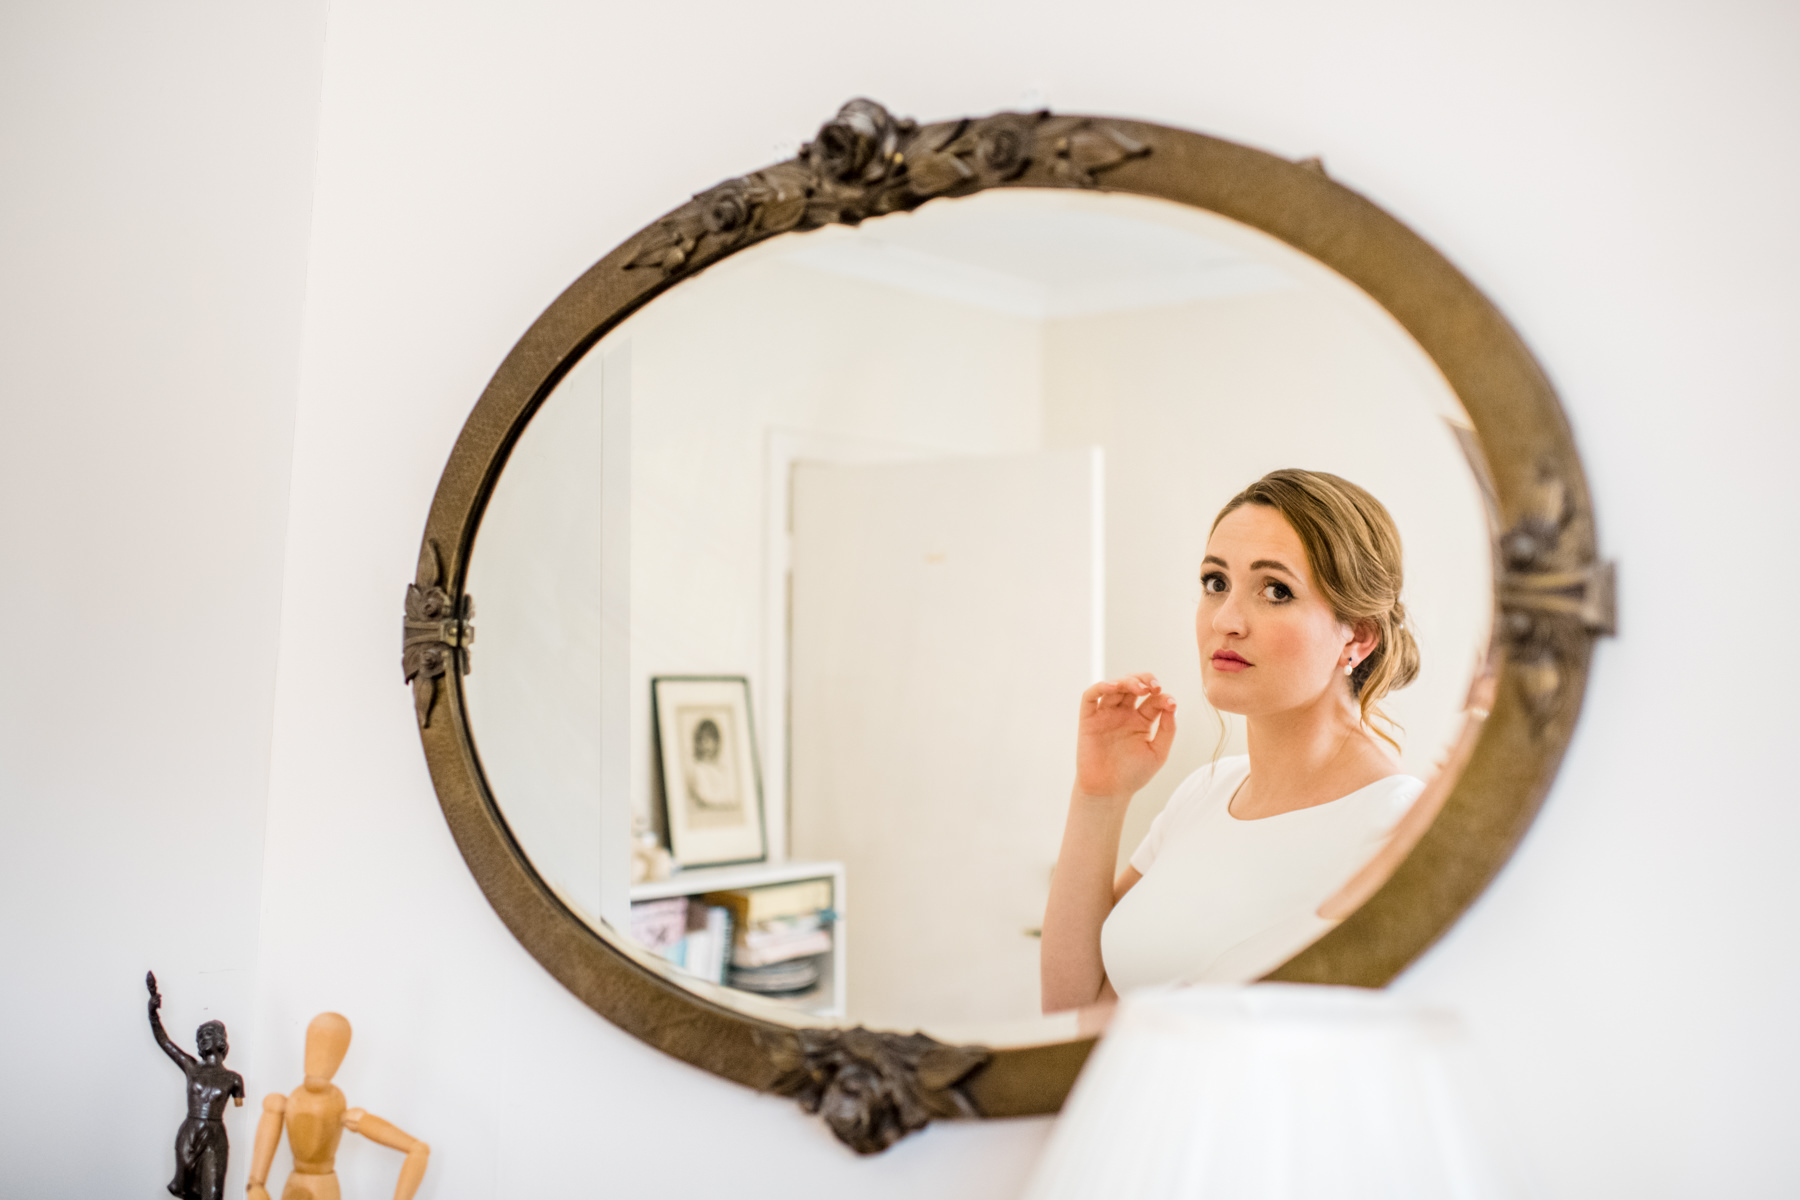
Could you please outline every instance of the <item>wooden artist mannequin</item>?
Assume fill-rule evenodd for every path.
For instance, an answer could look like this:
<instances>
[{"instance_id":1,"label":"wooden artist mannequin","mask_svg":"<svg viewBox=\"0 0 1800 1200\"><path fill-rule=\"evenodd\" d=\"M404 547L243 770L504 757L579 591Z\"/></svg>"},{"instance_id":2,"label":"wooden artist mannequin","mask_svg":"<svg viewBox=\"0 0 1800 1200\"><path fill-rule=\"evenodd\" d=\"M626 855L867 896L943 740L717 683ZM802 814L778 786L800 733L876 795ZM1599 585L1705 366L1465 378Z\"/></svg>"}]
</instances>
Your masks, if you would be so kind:
<instances>
[{"instance_id":1,"label":"wooden artist mannequin","mask_svg":"<svg viewBox=\"0 0 1800 1200\"><path fill-rule=\"evenodd\" d=\"M342 1131L346 1129L407 1154L394 1193L395 1200L411 1200L419 1187L428 1162L429 1146L361 1108L348 1108L343 1093L331 1081L346 1054L352 1036L347 1018L335 1013L320 1013L308 1026L305 1045L305 1076L303 1084L288 1096L273 1094L266 1097L255 1140L247 1190L248 1200L270 1200L265 1186L285 1122L295 1167L281 1194L281 1200L340 1200L340 1190L334 1170L335 1157Z\"/></svg>"}]
</instances>

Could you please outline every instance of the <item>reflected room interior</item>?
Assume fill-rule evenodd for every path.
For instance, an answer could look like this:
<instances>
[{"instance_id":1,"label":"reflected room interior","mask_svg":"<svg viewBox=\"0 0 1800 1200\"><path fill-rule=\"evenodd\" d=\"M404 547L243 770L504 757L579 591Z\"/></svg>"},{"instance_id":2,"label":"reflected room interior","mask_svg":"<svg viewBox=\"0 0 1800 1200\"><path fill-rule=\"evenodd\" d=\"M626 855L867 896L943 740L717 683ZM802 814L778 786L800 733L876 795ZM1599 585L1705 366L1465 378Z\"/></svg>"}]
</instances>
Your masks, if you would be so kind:
<instances>
[{"instance_id":1,"label":"reflected room interior","mask_svg":"<svg viewBox=\"0 0 1800 1200\"><path fill-rule=\"evenodd\" d=\"M1095 680L1151 670L1185 707L1170 760L1132 803L1121 844L1121 866L1183 778L1243 746L1242 724L1206 709L1193 627L1208 529L1224 502L1269 470L1300 466L1353 479L1387 506L1405 543L1408 626L1422 650L1418 680L1385 700L1405 773L1433 782L1460 736L1492 636L1492 526L1467 418L1433 362L1377 303L1328 268L1275 239L1213 213L1125 194L1013 188L932 203L913 213L778 237L720 262L612 329L553 390L516 444L483 516L465 581L482 621L465 703L482 770L514 837L546 884L588 925L703 996L790 1024L863 1024L1000 1047L1071 1036L1073 1016L1042 1016L1038 940L1069 797L1078 697Z\"/></svg>"}]
</instances>

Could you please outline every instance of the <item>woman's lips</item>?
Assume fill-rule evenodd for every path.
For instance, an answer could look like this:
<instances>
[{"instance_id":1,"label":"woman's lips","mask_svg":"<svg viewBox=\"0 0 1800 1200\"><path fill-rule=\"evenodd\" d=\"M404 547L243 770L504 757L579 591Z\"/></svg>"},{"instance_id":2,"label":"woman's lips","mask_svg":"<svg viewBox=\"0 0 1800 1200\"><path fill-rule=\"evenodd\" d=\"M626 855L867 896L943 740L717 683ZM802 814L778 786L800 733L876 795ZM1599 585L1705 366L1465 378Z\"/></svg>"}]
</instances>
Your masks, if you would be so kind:
<instances>
[{"instance_id":1,"label":"woman's lips","mask_svg":"<svg viewBox=\"0 0 1800 1200\"><path fill-rule=\"evenodd\" d=\"M1229 673L1237 673L1249 668L1252 664L1234 652L1221 650L1215 653L1211 659L1212 666L1217 670Z\"/></svg>"}]
</instances>

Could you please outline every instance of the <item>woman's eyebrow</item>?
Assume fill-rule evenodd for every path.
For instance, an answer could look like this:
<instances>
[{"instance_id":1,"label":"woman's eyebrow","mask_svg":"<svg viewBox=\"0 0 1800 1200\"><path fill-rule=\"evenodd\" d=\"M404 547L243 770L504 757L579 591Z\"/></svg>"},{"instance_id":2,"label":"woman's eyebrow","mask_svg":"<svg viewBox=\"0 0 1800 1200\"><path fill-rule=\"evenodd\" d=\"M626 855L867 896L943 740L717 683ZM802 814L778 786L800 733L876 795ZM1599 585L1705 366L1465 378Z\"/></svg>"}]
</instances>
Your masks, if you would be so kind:
<instances>
[{"instance_id":1,"label":"woman's eyebrow","mask_svg":"<svg viewBox=\"0 0 1800 1200\"><path fill-rule=\"evenodd\" d=\"M1293 571L1284 564L1276 560L1263 559L1254 561L1250 566L1250 570L1273 569L1298 577Z\"/></svg>"},{"instance_id":2,"label":"woman's eyebrow","mask_svg":"<svg viewBox=\"0 0 1800 1200\"><path fill-rule=\"evenodd\" d=\"M1206 555L1202 561L1203 565L1208 564L1214 564L1229 569L1228 564L1220 557L1213 555Z\"/></svg>"}]
</instances>

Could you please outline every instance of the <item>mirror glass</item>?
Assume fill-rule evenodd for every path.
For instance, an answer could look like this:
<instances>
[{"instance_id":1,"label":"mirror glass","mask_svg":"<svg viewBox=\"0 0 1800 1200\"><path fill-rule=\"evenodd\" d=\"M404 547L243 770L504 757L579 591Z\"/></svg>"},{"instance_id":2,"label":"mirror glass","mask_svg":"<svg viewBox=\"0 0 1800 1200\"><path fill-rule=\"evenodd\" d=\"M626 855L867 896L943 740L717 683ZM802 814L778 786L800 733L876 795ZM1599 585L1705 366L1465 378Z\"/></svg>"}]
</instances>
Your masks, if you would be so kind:
<instances>
[{"instance_id":1,"label":"mirror glass","mask_svg":"<svg viewBox=\"0 0 1800 1200\"><path fill-rule=\"evenodd\" d=\"M1207 708L1195 631L1209 531L1224 502L1271 469L1298 467L1337 474L1370 491L1390 512L1404 544L1407 624L1421 650L1417 681L1385 698L1402 769L1441 794L1491 635L1490 525L1467 419L1433 363L1379 304L1322 265L1276 239L1217 215L1150 198L1066 190L999 189L864 223L772 238L672 288L607 335L564 377L523 432L487 505L466 578L479 632L465 697L483 772L512 833L541 876L588 925L680 983L728 1004L798 1023L859 1023L999 1046L1068 1035L1071 1017L1041 1017L1039 936L1072 788L1079 697L1094 681L1150 671L1183 706L1169 760L1130 804L1118 859L1121 868L1183 779L1245 749L1243 720ZM1209 977L1256 978L1322 934L1318 896L1338 894L1371 853L1366 838L1354 859L1338 854L1291 930ZM1167 912L1171 945L1208 920L1208 912Z\"/></svg>"}]
</instances>

